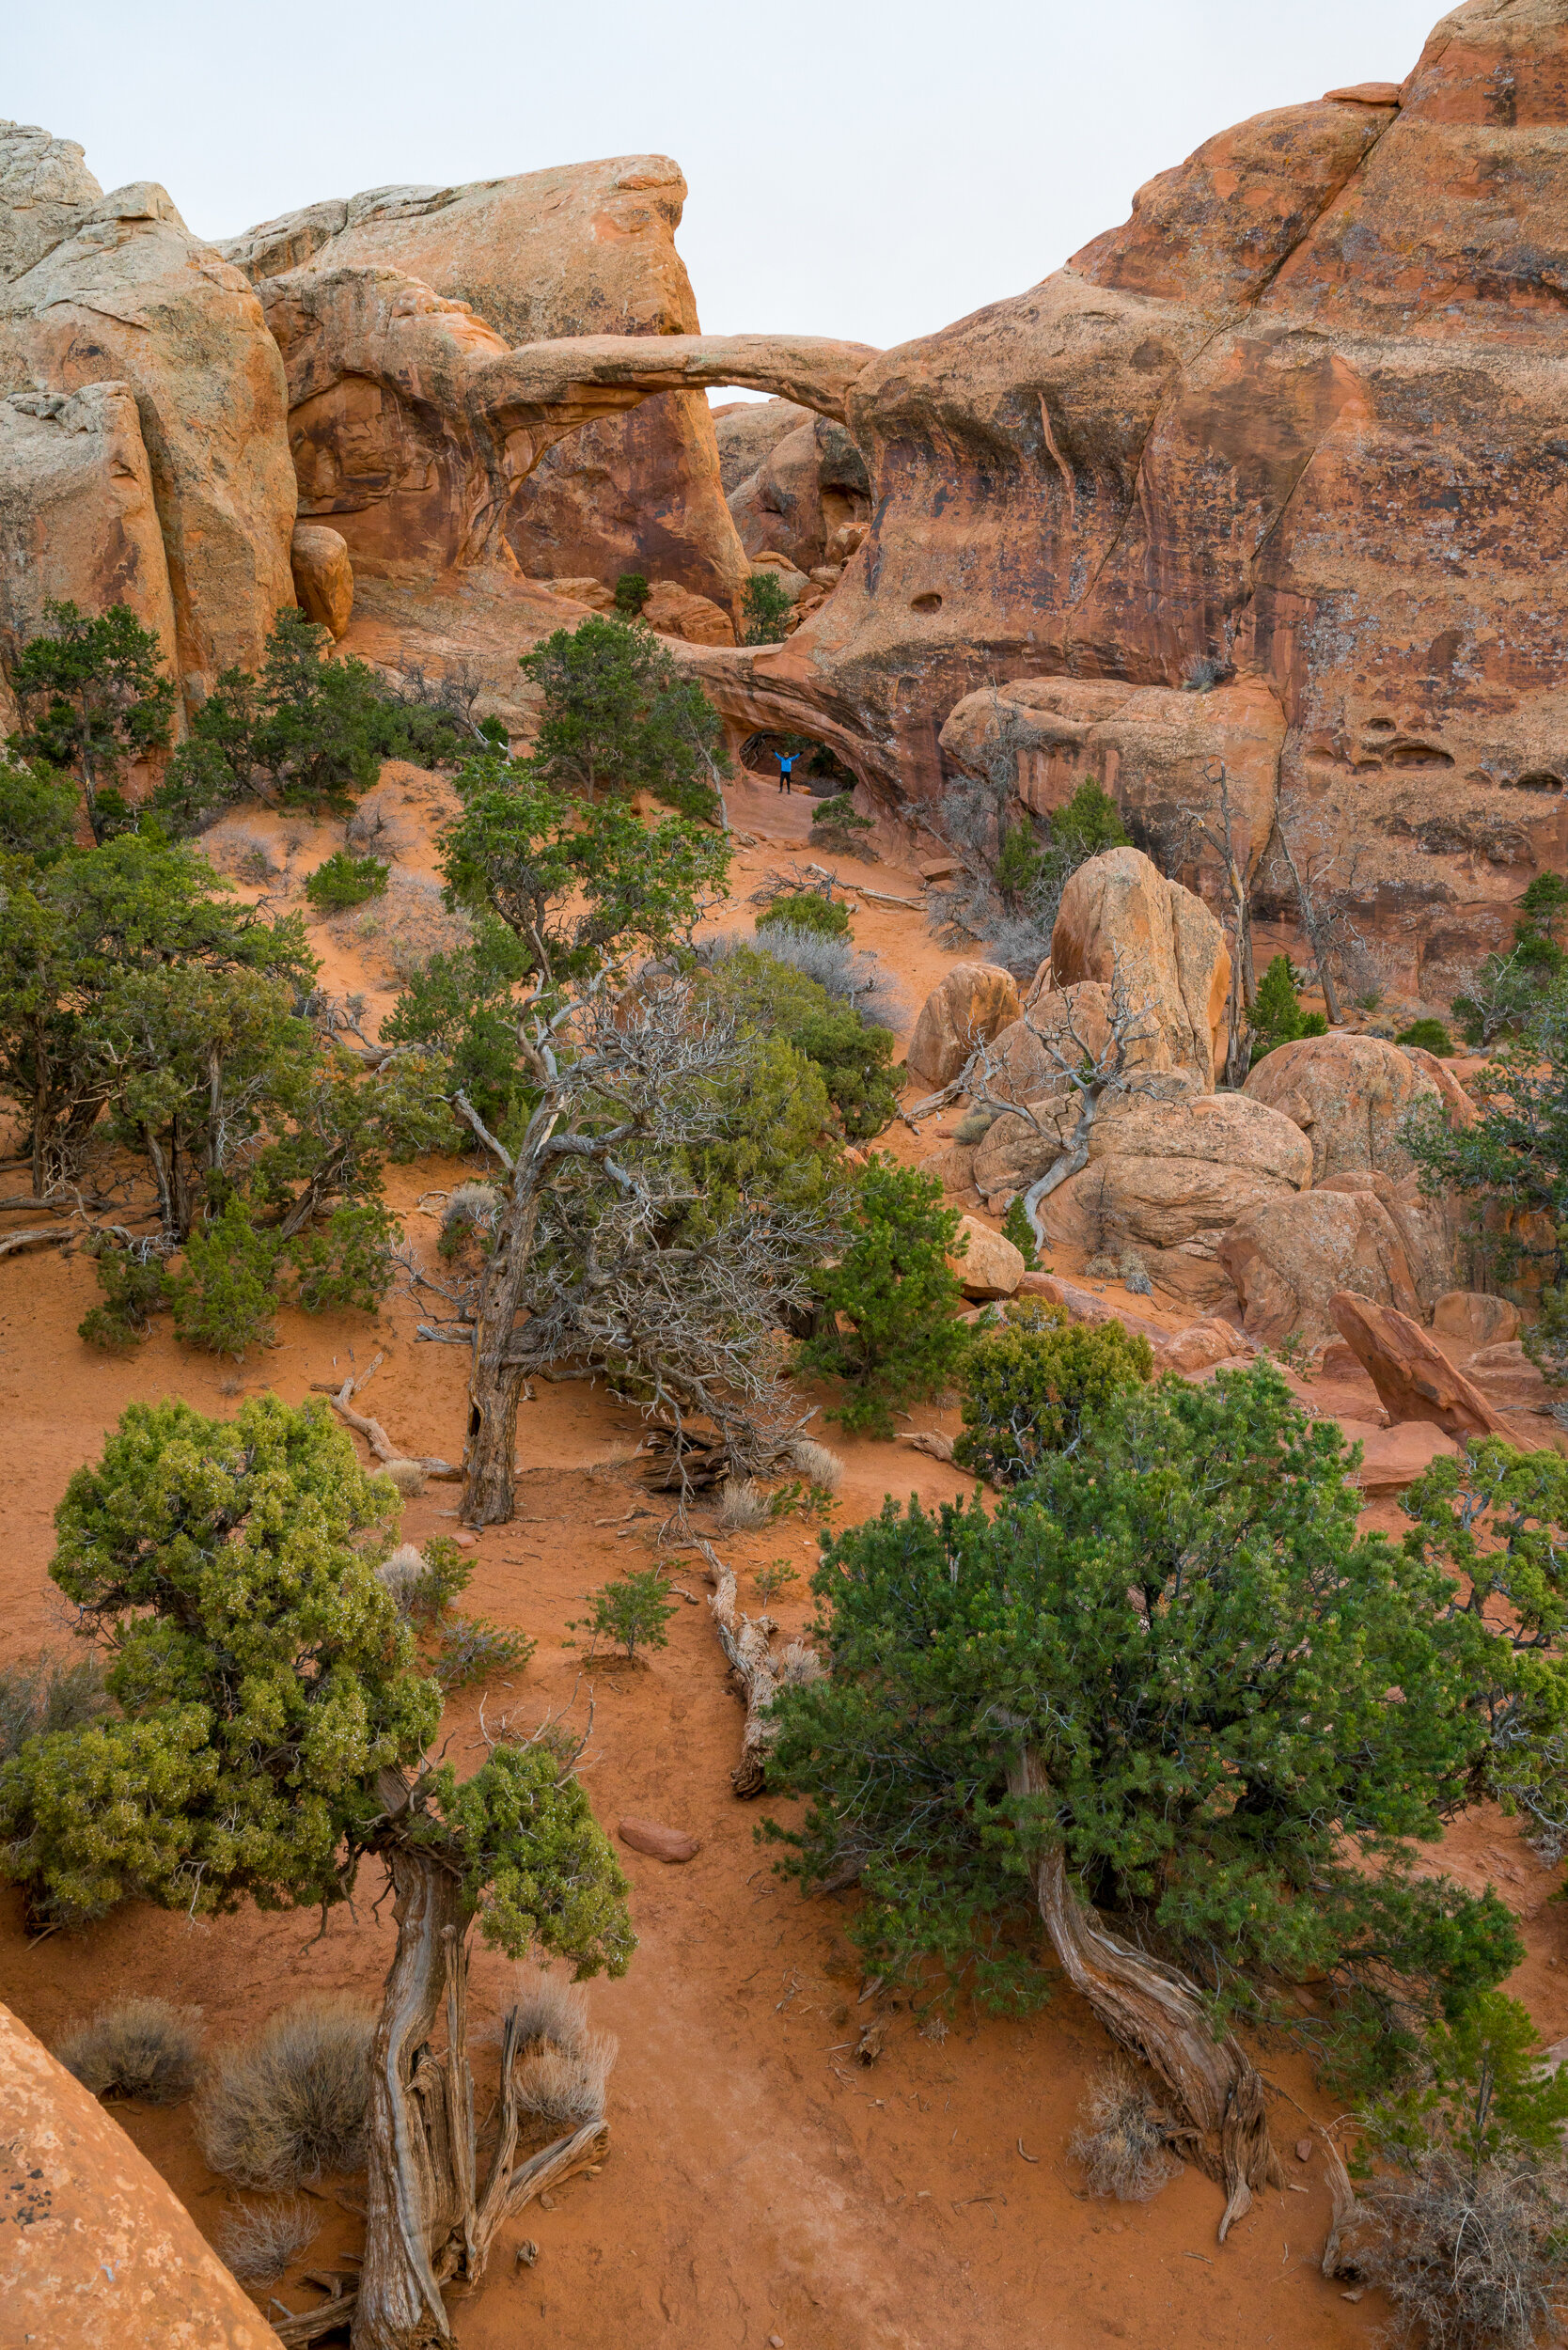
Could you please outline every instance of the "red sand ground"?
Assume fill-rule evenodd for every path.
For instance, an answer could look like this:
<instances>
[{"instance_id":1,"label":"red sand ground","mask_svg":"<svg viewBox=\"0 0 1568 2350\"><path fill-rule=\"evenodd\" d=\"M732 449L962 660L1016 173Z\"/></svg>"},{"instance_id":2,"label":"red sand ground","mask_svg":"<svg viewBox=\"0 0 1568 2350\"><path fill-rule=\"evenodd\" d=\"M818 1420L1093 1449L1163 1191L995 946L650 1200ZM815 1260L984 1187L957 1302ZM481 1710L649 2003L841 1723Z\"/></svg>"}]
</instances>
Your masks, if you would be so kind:
<instances>
[{"instance_id":1,"label":"red sand ground","mask_svg":"<svg viewBox=\"0 0 1568 2350\"><path fill-rule=\"evenodd\" d=\"M627 1465L637 1421L596 1388L542 1384L520 1417L520 1516L479 1539L471 1606L538 1639L531 1663L484 1691L487 1716L594 1709L585 1776L601 1821L651 1815L700 1837L698 1858L676 1869L620 1848L641 1946L625 1981L589 1986L593 2022L619 2034L608 2162L504 2235L482 2291L453 2308L464 2350L547 2339L559 2350L680 2341L697 2350L748 2350L779 2338L790 2350L1077 2350L1105 2337L1154 2350L1319 2350L1371 2342L1382 2313L1376 2296L1351 2303L1316 2273L1329 2212L1318 2156L1299 2165L1288 2152L1312 2121L1332 2119L1302 2052L1283 2043L1261 2053L1292 2182L1216 2247L1217 2190L1188 2169L1148 2207L1091 2202L1065 2152L1087 2079L1108 2053L1104 2034L1071 1994L1022 2024L958 2015L944 2040L923 2034L907 2008L888 2009L886 2053L866 2069L850 2053L869 2014L840 1900L803 1902L755 1840L764 1805L738 1804L728 1786L741 1731L694 1562L672 1575L696 1600L672 1622L669 1647L635 1670L581 1661L562 1641L583 1594L627 1560L651 1558L651 1503ZM385 1352L365 1402L409 1451L459 1454L465 1356L413 1341L417 1306L395 1300L379 1318L284 1316L279 1347L239 1371L178 1349L165 1326L126 1364L89 1353L73 1332L95 1290L87 1263L45 1254L8 1261L0 1288L0 1398L9 1434L2 1475L8 1539L0 1566L0 1658L67 1638L47 1576L55 1503L130 1399L178 1392L212 1415L232 1411L241 1390L272 1386L290 1401ZM368 1875L358 1918L241 1914L208 1925L134 1906L92 1930L26 1942L15 1895L0 1897L0 1996L47 2042L107 1998L142 1991L200 2005L212 2042L242 2034L301 1993L347 1989L375 1998L392 1943ZM1483 1806L1450 1833L1441 1860L1471 1886L1491 1880L1521 1918L1529 1953L1513 1982L1549 2042L1568 2032L1568 1915L1513 1825ZM957 1473L901 1446L836 1440L849 1464L832 1524L855 1524L892 1492L935 1501L965 1490ZM188 2109L128 2108L120 2119L212 2235L233 2198L195 2150ZM913 1011L948 961L915 913L870 909L855 927L903 976ZM750 1573L782 1554L799 1562L803 1584L772 1612L803 1625L815 1533L799 1519L720 1545L741 1569L743 1606L758 1606ZM739 786L735 820L782 840L804 836L810 807ZM394 1198L425 1254L437 1228L414 1203L461 1170L431 1163L398 1176ZM404 1515L413 1540L453 1528L456 1488L434 1484ZM357 2219L328 2195L311 2266L355 2248ZM500 2012L511 1969L481 1950L473 1969L476 2018ZM452 1704L446 1731L460 1768L478 1756L477 1695ZM741 899L781 854L762 844L740 860ZM894 894L916 894L914 878L883 865L859 876ZM353 955L336 949L332 985L357 983ZM336 838L326 826L296 862L307 871ZM532 2269L514 2263L525 2234L540 2246ZM1398 1525L1386 1501L1369 1518Z\"/></svg>"}]
</instances>

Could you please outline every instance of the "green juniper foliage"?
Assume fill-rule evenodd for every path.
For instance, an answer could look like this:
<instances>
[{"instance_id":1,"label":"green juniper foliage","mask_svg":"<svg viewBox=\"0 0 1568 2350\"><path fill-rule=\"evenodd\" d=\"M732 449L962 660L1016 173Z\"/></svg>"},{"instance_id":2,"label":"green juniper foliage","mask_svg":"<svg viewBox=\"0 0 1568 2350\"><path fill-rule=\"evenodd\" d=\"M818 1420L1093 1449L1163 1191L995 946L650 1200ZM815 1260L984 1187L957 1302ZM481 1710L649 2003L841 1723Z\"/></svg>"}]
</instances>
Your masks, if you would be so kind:
<instances>
[{"instance_id":1,"label":"green juniper foliage","mask_svg":"<svg viewBox=\"0 0 1568 2350\"><path fill-rule=\"evenodd\" d=\"M1271 960L1258 984L1255 1001L1250 1016L1251 1058L1254 1063L1280 1044L1326 1033L1327 1024L1324 1013L1304 1013L1297 996L1288 956L1280 952Z\"/></svg>"},{"instance_id":2,"label":"green juniper foliage","mask_svg":"<svg viewBox=\"0 0 1568 2350\"><path fill-rule=\"evenodd\" d=\"M1425 2035L1420 2070L1396 2092L1362 2109L1356 2118L1375 2151L1407 2166L1437 2146L1455 2154L1476 2177L1484 2163L1511 2154L1554 2157L1560 2154L1562 2127L1568 2120L1568 2069L1542 2072L1544 2047L1525 2006L1498 1991L1476 1996L1450 2021L1435 2019Z\"/></svg>"},{"instance_id":3,"label":"green juniper foliage","mask_svg":"<svg viewBox=\"0 0 1568 2350\"><path fill-rule=\"evenodd\" d=\"M784 586L772 569L752 572L743 595L741 645L757 646L784 641L792 606Z\"/></svg>"},{"instance_id":4,"label":"green juniper foliage","mask_svg":"<svg viewBox=\"0 0 1568 2350\"><path fill-rule=\"evenodd\" d=\"M24 857L40 869L56 863L73 845L80 797L74 785L40 761L24 762L0 746L0 857Z\"/></svg>"},{"instance_id":5,"label":"green juniper foliage","mask_svg":"<svg viewBox=\"0 0 1568 2350\"><path fill-rule=\"evenodd\" d=\"M1034 1473L1046 1454L1076 1449L1087 1421L1096 1421L1118 1388L1148 1381L1152 1371L1152 1353L1147 1337L1129 1335L1119 1321L1097 1326L1073 1323L1063 1308L1029 1304L1006 1308L1006 1326L975 1340L964 1362L964 1433L954 1446L954 1461L1002 1485L1015 1485Z\"/></svg>"},{"instance_id":6,"label":"green juniper foliage","mask_svg":"<svg viewBox=\"0 0 1568 2350\"><path fill-rule=\"evenodd\" d=\"M1041 1261L1034 1230L1024 1204L1023 1195L1018 1194L1010 1201L1002 1226L1003 1236L1022 1254L1027 1270L1040 1270Z\"/></svg>"},{"instance_id":7,"label":"green juniper foliage","mask_svg":"<svg viewBox=\"0 0 1568 2350\"><path fill-rule=\"evenodd\" d=\"M151 1315L171 1304L175 1285L161 1254L140 1243L124 1244L102 1235L87 1245L103 1295L103 1302L90 1309L78 1327L79 1337L106 1353L122 1355L133 1352L149 1331Z\"/></svg>"},{"instance_id":8,"label":"green juniper foliage","mask_svg":"<svg viewBox=\"0 0 1568 2350\"><path fill-rule=\"evenodd\" d=\"M729 771L721 721L701 689L648 628L594 616L573 630L560 629L521 659L520 666L543 696L543 709L527 768L532 778L551 791L597 803L604 793L629 795L641 790L693 820L709 820L718 813L716 784Z\"/></svg>"},{"instance_id":9,"label":"green juniper foliage","mask_svg":"<svg viewBox=\"0 0 1568 2350\"><path fill-rule=\"evenodd\" d=\"M1568 1226L1568 979L1542 993L1522 1029L1494 1051L1490 1065L1467 1084L1482 1114L1466 1130L1451 1128L1440 1103L1419 1105L1403 1121L1402 1137L1419 1169L1422 1191L1434 1197L1456 1190L1470 1203L1473 1231L1503 1279L1513 1277L1529 1261L1560 1282L1568 1267L1564 1228Z\"/></svg>"},{"instance_id":10,"label":"green juniper foliage","mask_svg":"<svg viewBox=\"0 0 1568 2350\"><path fill-rule=\"evenodd\" d=\"M394 1489L359 1469L350 1440L319 1403L292 1409L271 1396L247 1400L231 1422L208 1421L180 1402L129 1406L97 1466L76 1471L58 1512L53 1578L113 1661L106 1683L118 1715L29 1739L0 1770L0 1865L44 1918L91 1918L132 1897L199 1917L227 1913L248 1898L264 1909L337 1904L349 1899L363 1857L404 1848L441 1855L487 1940L518 1956L535 1941L588 1972L623 1972L635 1943L625 1911L625 1881L577 1783L548 1742L501 1747L470 1780L422 1762L442 1714L440 1687L416 1672L413 1639L372 1566L400 1508ZM413 1775L411 1810L389 1813L385 1771Z\"/></svg>"},{"instance_id":11,"label":"green juniper foliage","mask_svg":"<svg viewBox=\"0 0 1568 2350\"><path fill-rule=\"evenodd\" d=\"M866 858L871 854L864 844L864 838L874 829L872 822L856 811L852 790L817 802L813 811L811 823L812 840L831 853Z\"/></svg>"},{"instance_id":12,"label":"green juniper foliage","mask_svg":"<svg viewBox=\"0 0 1568 2350\"><path fill-rule=\"evenodd\" d=\"M962 1284L948 1263L949 1253L963 1253L959 1212L944 1208L938 1179L875 1153L866 1167L849 1225L850 1237L837 1262L818 1276L815 1286L821 1305L821 1333L799 1352L802 1368L840 1382L843 1399L831 1415L848 1427L876 1434L891 1434L893 1407L934 1394L951 1380L969 1345L968 1328L952 1318L962 1299Z\"/></svg>"},{"instance_id":13,"label":"green juniper foliage","mask_svg":"<svg viewBox=\"0 0 1568 2350\"><path fill-rule=\"evenodd\" d=\"M389 865L371 856L356 858L346 851L337 851L308 875L304 891L310 903L325 913L347 910L385 893Z\"/></svg>"},{"instance_id":14,"label":"green juniper foliage","mask_svg":"<svg viewBox=\"0 0 1568 2350\"><path fill-rule=\"evenodd\" d=\"M481 907L474 916L475 936L469 946L433 956L410 975L380 1031L384 1043L426 1046L447 1063L454 1089L464 1092L491 1131L508 1141L518 1116L525 1116L532 1104L519 1041L514 992L528 972L528 949L503 922Z\"/></svg>"},{"instance_id":15,"label":"green juniper foliage","mask_svg":"<svg viewBox=\"0 0 1568 2350\"><path fill-rule=\"evenodd\" d=\"M1440 1058L1451 1057L1454 1047L1446 1025L1435 1017L1423 1017L1413 1023L1395 1039L1400 1045L1409 1045L1423 1049Z\"/></svg>"},{"instance_id":16,"label":"green juniper foliage","mask_svg":"<svg viewBox=\"0 0 1568 2350\"><path fill-rule=\"evenodd\" d=\"M831 997L823 986L758 947L737 946L717 964L706 983L714 997L745 1024L765 1037L783 1038L820 1075L847 1138L854 1142L870 1139L885 1130L898 1109L899 1080L893 1065L893 1041L890 1033L869 1023L855 1007Z\"/></svg>"},{"instance_id":17,"label":"green juniper foliage","mask_svg":"<svg viewBox=\"0 0 1568 2350\"><path fill-rule=\"evenodd\" d=\"M849 937L851 933L851 910L845 900L835 900L819 890L804 889L778 894L758 914L754 927L760 932L769 926L777 925L831 937Z\"/></svg>"},{"instance_id":18,"label":"green juniper foliage","mask_svg":"<svg viewBox=\"0 0 1568 2350\"><path fill-rule=\"evenodd\" d=\"M630 619L635 619L641 614L649 600L651 592L650 583L645 574L634 572L620 574L616 583L614 600L617 612Z\"/></svg>"},{"instance_id":19,"label":"green juniper foliage","mask_svg":"<svg viewBox=\"0 0 1568 2350\"><path fill-rule=\"evenodd\" d=\"M1568 970L1568 957L1560 935L1568 920L1568 878L1545 870L1534 876L1519 901L1512 948L1487 957L1480 969L1472 992L1454 997L1451 1010L1468 1043L1489 1046L1499 1034L1518 1033L1530 1027L1547 995L1562 993L1558 984Z\"/></svg>"},{"instance_id":20,"label":"green juniper foliage","mask_svg":"<svg viewBox=\"0 0 1568 2350\"><path fill-rule=\"evenodd\" d=\"M588 1632L589 1656L602 1639L619 1646L628 1660L635 1658L638 1647L665 1648L667 1644L667 1621L680 1612L676 1604L667 1599L665 1580L656 1567L640 1572L628 1572L605 1583L588 1595L588 1613L585 1618L568 1621L568 1632Z\"/></svg>"},{"instance_id":21,"label":"green juniper foliage","mask_svg":"<svg viewBox=\"0 0 1568 2350\"><path fill-rule=\"evenodd\" d=\"M1025 1859L1032 1845L1059 1837L1082 1894L1193 1970L1225 2010L1256 1998L1267 1972L1296 1980L1325 1972L1382 2000L1392 1972L1407 2000L1453 2008L1509 1971L1522 1947L1502 1904L1413 1872L1414 1841L1432 1839L1466 1789L1488 1733L1474 1694L1489 1668L1489 1636L1451 1601L1452 1582L1415 1550L1356 1530L1360 1500L1337 1427L1305 1419L1278 1373L1265 1366L1199 1387L1176 1380L1119 1389L1082 1431L1076 1454L1044 1453L1036 1475L995 1509L894 1505L827 1548L815 1583L825 1678L778 1693L772 1783L808 1801L788 1866L808 1887L856 1862L865 1902L855 1932L875 1970L917 1979L936 1966L995 2005L1027 2006L1045 1993ZM1050 1796L1010 1797L1006 1764L1022 1741L1039 1757Z\"/></svg>"},{"instance_id":22,"label":"green juniper foliage","mask_svg":"<svg viewBox=\"0 0 1568 2350\"><path fill-rule=\"evenodd\" d=\"M102 841L133 820L118 788L126 762L166 745L175 705L175 686L164 672L162 649L154 633L143 628L127 606L117 603L96 618L84 614L72 602L45 603L43 630L22 648L10 670L10 682L24 721L13 746L24 758L70 774L80 781L94 838Z\"/></svg>"}]
</instances>

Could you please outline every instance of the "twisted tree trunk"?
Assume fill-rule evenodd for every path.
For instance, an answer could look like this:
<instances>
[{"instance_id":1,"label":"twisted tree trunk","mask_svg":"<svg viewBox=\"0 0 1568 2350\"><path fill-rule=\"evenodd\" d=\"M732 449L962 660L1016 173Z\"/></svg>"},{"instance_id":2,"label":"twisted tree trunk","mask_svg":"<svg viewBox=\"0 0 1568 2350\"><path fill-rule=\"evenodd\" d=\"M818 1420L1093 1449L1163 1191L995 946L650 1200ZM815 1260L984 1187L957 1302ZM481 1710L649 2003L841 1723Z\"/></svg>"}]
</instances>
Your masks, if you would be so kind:
<instances>
[{"instance_id":1,"label":"twisted tree trunk","mask_svg":"<svg viewBox=\"0 0 1568 2350\"><path fill-rule=\"evenodd\" d=\"M1283 2184L1283 2173L1271 2146L1262 2080L1234 2035L1215 2039L1197 1987L1186 1976L1118 1937L1092 1908L1076 1901L1068 1882L1064 1842L1058 1837L1042 1846L1030 1862L1030 1874L1043 1920L1066 1975L1113 2037L1152 2066L1178 2102L1194 2133L1193 2157L1224 2186L1227 2199L1217 2235L1223 2243L1233 2221L1247 2212L1255 2190ZM1050 1782L1034 1751L1025 1748L1009 1763L1008 1786L1014 1796L1048 1795Z\"/></svg>"},{"instance_id":2,"label":"twisted tree trunk","mask_svg":"<svg viewBox=\"0 0 1568 2350\"><path fill-rule=\"evenodd\" d=\"M539 1206L537 1183L510 1202L485 1273L475 1326L461 1517L463 1523L478 1526L509 1522L514 1513L516 1424L524 1371L516 1356L515 1328L535 1243Z\"/></svg>"}]
</instances>

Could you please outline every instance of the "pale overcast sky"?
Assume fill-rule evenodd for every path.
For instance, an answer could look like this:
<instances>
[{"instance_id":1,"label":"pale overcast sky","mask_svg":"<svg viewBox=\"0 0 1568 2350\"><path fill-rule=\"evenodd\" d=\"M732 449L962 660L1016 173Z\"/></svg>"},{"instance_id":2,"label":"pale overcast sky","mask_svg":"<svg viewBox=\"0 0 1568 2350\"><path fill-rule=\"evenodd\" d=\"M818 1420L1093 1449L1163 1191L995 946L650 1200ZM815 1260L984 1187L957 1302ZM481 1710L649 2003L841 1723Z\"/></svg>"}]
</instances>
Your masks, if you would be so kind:
<instances>
[{"instance_id":1,"label":"pale overcast sky","mask_svg":"<svg viewBox=\"0 0 1568 2350\"><path fill-rule=\"evenodd\" d=\"M812 331L889 345L1036 283L1090 236L1124 218L1135 188L1231 122L1351 81L1403 78L1440 10L1435 0L797 0L783 8L709 0L381 0L325 8L188 0L74 0L71 7L13 8L0 69L0 112L78 140L105 189L140 178L163 181L195 230L216 238L313 200L391 181L451 183L620 153L664 151L680 161L692 190L680 240L707 329Z\"/></svg>"}]
</instances>

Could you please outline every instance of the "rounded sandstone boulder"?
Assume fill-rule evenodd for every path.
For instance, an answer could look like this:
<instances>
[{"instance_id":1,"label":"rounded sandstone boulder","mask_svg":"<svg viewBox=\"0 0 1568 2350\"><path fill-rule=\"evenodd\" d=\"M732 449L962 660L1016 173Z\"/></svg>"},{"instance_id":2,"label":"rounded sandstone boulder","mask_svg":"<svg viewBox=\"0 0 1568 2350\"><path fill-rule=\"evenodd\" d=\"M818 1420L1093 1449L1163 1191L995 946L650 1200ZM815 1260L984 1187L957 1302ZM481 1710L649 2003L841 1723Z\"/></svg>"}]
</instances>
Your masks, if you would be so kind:
<instances>
[{"instance_id":1,"label":"rounded sandstone boulder","mask_svg":"<svg viewBox=\"0 0 1568 2350\"><path fill-rule=\"evenodd\" d=\"M1204 1091L1212 1091L1224 1060L1231 960L1219 924L1198 896L1162 876L1151 859L1134 848L1117 848L1089 860L1071 876L1063 891L1052 939L1051 964L1059 986L1089 979L1120 988L1146 1031L1128 1050L1128 1065L1189 1072Z\"/></svg>"},{"instance_id":2,"label":"rounded sandstone boulder","mask_svg":"<svg viewBox=\"0 0 1568 2350\"><path fill-rule=\"evenodd\" d=\"M966 1252L954 1255L948 1261L961 1280L965 1297L976 1302L1012 1296L1027 1271L1023 1256L1012 1244L967 1214L961 1219L957 1240L968 1239Z\"/></svg>"},{"instance_id":3,"label":"rounded sandstone boulder","mask_svg":"<svg viewBox=\"0 0 1568 2350\"><path fill-rule=\"evenodd\" d=\"M977 1042L991 1041L1019 1018L1021 1008L1017 986L1010 973L995 965L965 962L955 964L928 996L918 1017L907 1055L909 1072L936 1088L948 1085L960 1073Z\"/></svg>"},{"instance_id":4,"label":"rounded sandstone boulder","mask_svg":"<svg viewBox=\"0 0 1568 2350\"><path fill-rule=\"evenodd\" d=\"M1312 1143L1314 1183L1346 1173L1380 1171L1397 1178L1409 1172L1413 1163L1397 1132L1406 1114L1423 1100L1455 1108L1435 1078L1406 1050L1378 1038L1340 1031L1283 1044L1268 1054L1247 1075L1247 1097L1275 1108L1296 1124ZM1455 1094L1462 1091L1450 1077Z\"/></svg>"},{"instance_id":5,"label":"rounded sandstone boulder","mask_svg":"<svg viewBox=\"0 0 1568 2350\"><path fill-rule=\"evenodd\" d=\"M1398 1230L1387 1207L1372 1192L1306 1191L1256 1207L1237 1221L1217 1242L1216 1258L1241 1297L1246 1333L1259 1344L1276 1346L1294 1336L1309 1347L1338 1334L1331 1306L1336 1294L1348 1291L1413 1317L1419 1316L1419 1302Z\"/></svg>"},{"instance_id":6,"label":"rounded sandstone boulder","mask_svg":"<svg viewBox=\"0 0 1568 2350\"><path fill-rule=\"evenodd\" d=\"M347 542L339 532L318 522L295 525L290 542L291 573L298 603L311 619L328 628L336 641L345 634L352 619L354 594L353 573Z\"/></svg>"}]
</instances>

